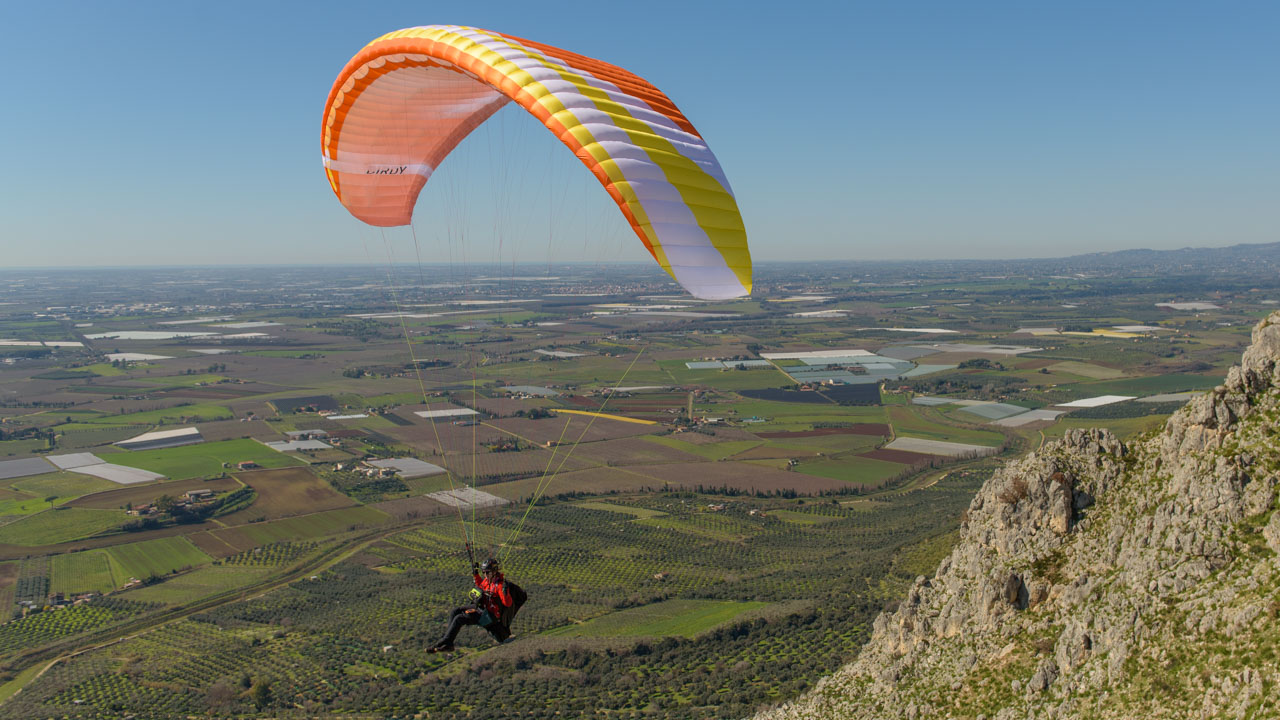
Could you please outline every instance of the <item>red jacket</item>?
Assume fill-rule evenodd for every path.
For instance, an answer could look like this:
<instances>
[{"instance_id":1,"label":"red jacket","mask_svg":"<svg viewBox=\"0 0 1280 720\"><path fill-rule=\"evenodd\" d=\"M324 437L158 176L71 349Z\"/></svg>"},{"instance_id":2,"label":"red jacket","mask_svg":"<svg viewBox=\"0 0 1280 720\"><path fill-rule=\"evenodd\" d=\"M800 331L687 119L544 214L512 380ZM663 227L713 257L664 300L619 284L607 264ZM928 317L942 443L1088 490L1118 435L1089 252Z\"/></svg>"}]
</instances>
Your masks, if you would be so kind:
<instances>
[{"instance_id":1,"label":"red jacket","mask_svg":"<svg viewBox=\"0 0 1280 720\"><path fill-rule=\"evenodd\" d=\"M490 581L477 573L473 575L474 585L486 594L479 606L490 614L495 619L502 617L502 609L511 607L514 602L503 576L499 574L496 580Z\"/></svg>"}]
</instances>

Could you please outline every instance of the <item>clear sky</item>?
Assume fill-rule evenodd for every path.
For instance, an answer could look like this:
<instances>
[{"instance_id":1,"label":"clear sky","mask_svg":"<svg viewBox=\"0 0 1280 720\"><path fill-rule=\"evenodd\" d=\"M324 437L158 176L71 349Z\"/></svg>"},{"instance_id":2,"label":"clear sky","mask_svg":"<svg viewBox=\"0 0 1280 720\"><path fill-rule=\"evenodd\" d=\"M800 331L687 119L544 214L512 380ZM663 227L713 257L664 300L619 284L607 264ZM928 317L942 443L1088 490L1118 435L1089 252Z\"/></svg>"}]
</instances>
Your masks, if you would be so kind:
<instances>
[{"instance_id":1,"label":"clear sky","mask_svg":"<svg viewBox=\"0 0 1280 720\"><path fill-rule=\"evenodd\" d=\"M1033 257L1138 247L1218 246L1280 239L1280 2L1029 2L853 0L849 2L422 2L20 2L0 2L0 53L5 101L0 112L0 266L369 262L375 235L347 214L330 192L318 160L322 105L338 71L368 40L397 28L436 23L472 25L546 42L626 67L662 88L691 118L719 158L734 187L757 260ZM475 237L474 258L495 231L478 218L495 189L508 196L501 234L524 244L517 259L645 259L608 197L549 135L509 108L460 149L467 170L445 177L448 161L424 191L415 222L431 260L467 244L440 245L439 233Z\"/></svg>"}]
</instances>

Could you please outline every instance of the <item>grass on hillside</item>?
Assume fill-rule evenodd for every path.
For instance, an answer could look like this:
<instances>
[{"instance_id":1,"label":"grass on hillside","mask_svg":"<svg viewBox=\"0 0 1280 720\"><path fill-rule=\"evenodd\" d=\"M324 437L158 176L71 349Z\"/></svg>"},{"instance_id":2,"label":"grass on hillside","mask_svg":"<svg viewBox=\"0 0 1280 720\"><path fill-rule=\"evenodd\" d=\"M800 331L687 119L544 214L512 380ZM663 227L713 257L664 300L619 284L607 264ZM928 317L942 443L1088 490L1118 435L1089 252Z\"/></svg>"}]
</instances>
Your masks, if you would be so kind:
<instances>
[{"instance_id":1,"label":"grass on hillside","mask_svg":"<svg viewBox=\"0 0 1280 720\"><path fill-rule=\"evenodd\" d=\"M565 637L613 637L617 636L650 637L680 636L691 638L732 620L745 612L766 607L769 603L684 599L677 599L611 613L582 623L565 626L548 631L547 635Z\"/></svg>"},{"instance_id":2,"label":"grass on hillside","mask_svg":"<svg viewBox=\"0 0 1280 720\"><path fill-rule=\"evenodd\" d=\"M906 576L932 576L941 562L951 552L959 536L959 530L952 530L903 548L894 558L892 567L898 574Z\"/></svg>"},{"instance_id":3,"label":"grass on hillside","mask_svg":"<svg viewBox=\"0 0 1280 720\"><path fill-rule=\"evenodd\" d=\"M1060 439L1069 429L1080 429L1103 428L1110 430L1122 439L1128 438L1145 433L1162 425L1167 419L1167 415L1153 415L1129 418L1112 418L1108 419L1092 418L1073 418L1069 416L1061 418L1054 424L1043 431L1044 436L1049 440Z\"/></svg>"}]
</instances>

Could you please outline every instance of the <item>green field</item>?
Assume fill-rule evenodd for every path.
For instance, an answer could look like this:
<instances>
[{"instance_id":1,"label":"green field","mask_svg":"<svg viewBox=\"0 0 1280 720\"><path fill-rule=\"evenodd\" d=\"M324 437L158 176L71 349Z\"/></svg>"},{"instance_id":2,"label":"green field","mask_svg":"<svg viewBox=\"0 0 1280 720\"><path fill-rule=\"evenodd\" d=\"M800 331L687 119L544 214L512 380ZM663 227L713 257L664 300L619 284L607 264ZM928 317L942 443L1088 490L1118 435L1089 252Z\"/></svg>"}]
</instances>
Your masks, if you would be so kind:
<instances>
[{"instance_id":1,"label":"green field","mask_svg":"<svg viewBox=\"0 0 1280 720\"><path fill-rule=\"evenodd\" d=\"M37 451L49 447L44 439L22 439L20 440L10 440L0 441L0 457L20 455L28 455Z\"/></svg>"},{"instance_id":2,"label":"green field","mask_svg":"<svg viewBox=\"0 0 1280 720\"><path fill-rule=\"evenodd\" d=\"M743 440L704 444L689 443L671 436L646 435L642 436L645 440L686 452L710 460L718 460L729 457L764 444L763 441Z\"/></svg>"},{"instance_id":3,"label":"green field","mask_svg":"<svg viewBox=\"0 0 1280 720\"><path fill-rule=\"evenodd\" d=\"M102 550L91 550L54 556L49 562L50 582L50 592L70 594L92 591L102 593L112 590L120 584L113 576L107 552Z\"/></svg>"},{"instance_id":4,"label":"green field","mask_svg":"<svg viewBox=\"0 0 1280 720\"><path fill-rule=\"evenodd\" d=\"M1123 372L1115 369L1093 364L1074 361L1062 361L1046 367L1052 372L1060 372L1098 380L1109 380L1123 377Z\"/></svg>"},{"instance_id":5,"label":"green field","mask_svg":"<svg viewBox=\"0 0 1280 720\"><path fill-rule=\"evenodd\" d=\"M785 439L771 439L768 443L768 447L773 447L831 454L853 451L861 451L870 450L885 442L885 438L879 436L846 434L848 435L833 435L785 438Z\"/></svg>"},{"instance_id":6,"label":"green field","mask_svg":"<svg viewBox=\"0 0 1280 720\"><path fill-rule=\"evenodd\" d=\"M731 404L737 415L730 416L740 420L754 417L763 418L766 422L746 424L744 428L750 431L790 431L809 430L819 423L887 423L887 408L875 406L840 406L829 404L790 403L764 400L745 399Z\"/></svg>"},{"instance_id":7,"label":"green field","mask_svg":"<svg viewBox=\"0 0 1280 720\"><path fill-rule=\"evenodd\" d=\"M10 516L29 515L49 509L53 505L41 497L20 497L0 500L0 516Z\"/></svg>"},{"instance_id":8,"label":"green field","mask_svg":"<svg viewBox=\"0 0 1280 720\"><path fill-rule=\"evenodd\" d=\"M418 478L402 479L402 481L410 490L410 495L419 495L451 489L459 481L451 479L448 474L439 474L432 476L427 476Z\"/></svg>"},{"instance_id":9,"label":"green field","mask_svg":"<svg viewBox=\"0 0 1280 720\"><path fill-rule=\"evenodd\" d=\"M886 423L885 408L873 406L841 406L825 404L795 403L750 399L733 402L732 408L737 411L737 418L745 418L753 416L798 422L803 422L803 418L813 417L820 421L832 418L842 422Z\"/></svg>"},{"instance_id":10,"label":"green field","mask_svg":"<svg viewBox=\"0 0 1280 720\"><path fill-rule=\"evenodd\" d=\"M149 376L136 378L137 381L149 384L161 385L169 387L193 387L203 384L215 384L228 379L223 376L211 374L195 374L196 375Z\"/></svg>"},{"instance_id":11,"label":"green field","mask_svg":"<svg viewBox=\"0 0 1280 720\"><path fill-rule=\"evenodd\" d=\"M76 429L104 425L135 425L190 423L192 418L198 417L203 421L209 421L233 418L233 413L225 406L207 403L196 403L171 408L142 412L90 418L59 428Z\"/></svg>"},{"instance_id":12,"label":"green field","mask_svg":"<svg viewBox=\"0 0 1280 720\"><path fill-rule=\"evenodd\" d=\"M317 351L285 350L255 350L239 353L244 356L271 358L283 358L298 359L323 354ZM328 350L324 352L332 352Z\"/></svg>"},{"instance_id":13,"label":"green field","mask_svg":"<svg viewBox=\"0 0 1280 720\"><path fill-rule=\"evenodd\" d=\"M678 636L691 638L732 620L745 612L766 607L768 602L741 602L687 599L677 599L615 612L578 624L570 625L548 631L546 635L574 637L613 637L617 636L648 637Z\"/></svg>"},{"instance_id":14,"label":"green field","mask_svg":"<svg viewBox=\"0 0 1280 720\"><path fill-rule=\"evenodd\" d=\"M262 544L282 541L323 537L347 531L350 527L360 525L380 525L389 519L388 515L374 508L365 506L358 506L265 522L239 526L234 530L247 536L257 543Z\"/></svg>"},{"instance_id":15,"label":"green field","mask_svg":"<svg viewBox=\"0 0 1280 720\"><path fill-rule=\"evenodd\" d=\"M88 537L119 526L129 518L124 511L65 507L44 511L0 527L0 543L32 547L66 542Z\"/></svg>"},{"instance_id":16,"label":"green field","mask_svg":"<svg viewBox=\"0 0 1280 720\"><path fill-rule=\"evenodd\" d=\"M109 363L100 363L80 368L99 376L110 377L125 375L126 371Z\"/></svg>"},{"instance_id":17,"label":"green field","mask_svg":"<svg viewBox=\"0 0 1280 720\"><path fill-rule=\"evenodd\" d=\"M759 389L769 388L792 383L786 375L775 368L755 368L746 370L728 369L693 370L686 367L686 360L662 360L657 363L660 369L669 376L668 382L681 385L701 385L726 390ZM628 383L632 380L629 376Z\"/></svg>"},{"instance_id":18,"label":"green field","mask_svg":"<svg viewBox=\"0 0 1280 720\"><path fill-rule=\"evenodd\" d=\"M586 509L600 510L628 515L640 518L661 516L668 514L662 511L638 506L633 506L619 505L611 503L594 501L576 503L576 506Z\"/></svg>"},{"instance_id":19,"label":"green field","mask_svg":"<svg viewBox=\"0 0 1280 720\"><path fill-rule=\"evenodd\" d=\"M1161 375L1076 385L1074 389L1086 396L1091 395L1116 394L1141 396L1154 394L1211 389L1222 383L1223 377L1218 375L1173 374L1175 375Z\"/></svg>"},{"instance_id":20,"label":"green field","mask_svg":"<svg viewBox=\"0 0 1280 720\"><path fill-rule=\"evenodd\" d=\"M585 387L597 387L620 385L664 385L673 383L673 377L645 356L626 372L635 355L617 358L593 355L568 359L546 360L532 362L485 365L477 369L477 375L486 378L502 378L510 384L531 384L536 385L573 384ZM561 347L557 349L574 352L581 352L581 348Z\"/></svg>"},{"instance_id":21,"label":"green field","mask_svg":"<svg viewBox=\"0 0 1280 720\"><path fill-rule=\"evenodd\" d=\"M837 459L802 463L794 467L796 471L810 475L840 480L859 485L876 485L897 475L908 469L906 465L869 458L854 456L847 456Z\"/></svg>"},{"instance_id":22,"label":"green field","mask_svg":"<svg viewBox=\"0 0 1280 720\"><path fill-rule=\"evenodd\" d=\"M303 463L287 454L279 453L252 439L229 440L153 450L131 451L110 455L111 463L134 467L162 474L174 480L218 475L227 470L223 465L228 463L233 471L237 463L250 460L265 468L277 468L295 466Z\"/></svg>"},{"instance_id":23,"label":"green field","mask_svg":"<svg viewBox=\"0 0 1280 720\"><path fill-rule=\"evenodd\" d=\"M26 477L13 483L11 487L41 497L57 496L56 504L88 494L105 490L118 489L120 485L101 478L69 472L58 472L41 475Z\"/></svg>"},{"instance_id":24,"label":"green field","mask_svg":"<svg viewBox=\"0 0 1280 720\"><path fill-rule=\"evenodd\" d=\"M58 444L59 450L69 450L94 448L139 435L151 429L150 425L89 425L81 424L78 430L68 425L63 425L56 427L59 433Z\"/></svg>"},{"instance_id":25,"label":"green field","mask_svg":"<svg viewBox=\"0 0 1280 720\"><path fill-rule=\"evenodd\" d=\"M210 562L211 558L193 545L187 538L179 536L150 540L124 545L115 546L107 550L115 577L125 579L132 577L142 579L153 575L162 576L174 570Z\"/></svg>"},{"instance_id":26,"label":"green field","mask_svg":"<svg viewBox=\"0 0 1280 720\"><path fill-rule=\"evenodd\" d=\"M932 420L939 415L934 409L916 406L890 408L889 413L894 430L897 435L906 435L941 441L997 447L1003 444L1005 437L997 432L955 426Z\"/></svg>"},{"instance_id":27,"label":"green field","mask_svg":"<svg viewBox=\"0 0 1280 720\"><path fill-rule=\"evenodd\" d=\"M719 698L675 707L669 717L745 717L777 687L751 679L763 671L781 682L813 681L839 664L813 665L814 657L849 657L864 640L876 615L912 578L867 574L870 567L888 567L896 548L935 535L939 522L951 527L977 487L946 480L923 491L887 497L873 511L796 499L706 496L678 493L592 498L605 508L563 502L534 507L504 563L532 598L516 619L514 651L539 657L535 667L498 673L482 684L473 668L509 662L506 647L494 648L481 629L468 628L459 639L460 658L426 654L425 647L465 591L468 562L455 517L429 517L385 547L376 543L365 553L275 591L208 610L201 622L180 621L125 640L89 658L133 657L130 679L76 659L68 663L72 675L55 688L39 681L21 693L21 717L50 716L47 698L91 677L125 678L129 683L111 692L140 707L155 707L150 695L163 679L203 694L214 682L204 658L217 658L219 678L270 667L281 694L305 703L325 703L329 688L314 681L320 676L346 693L390 688L412 694L377 712L383 717L429 712L436 716L456 702L484 694L512 708L528 700L520 688L533 681L542 695L619 710L641 706L657 693L725 691L750 701L726 713L703 711ZM172 603L199 598L254 578L199 568L120 598ZM635 688L611 687L605 695L560 677L579 658L593 658L605 676L632 674L647 679ZM297 535L315 516L213 530L245 549L279 535ZM477 536L483 540L514 529L521 512L487 518ZM333 519L315 532L343 529L366 507L318 514ZM340 670L361 662L392 671L346 676ZM769 516L776 511L821 517L820 522L793 522ZM422 673L440 679L428 687L399 680ZM712 674L694 686L688 679L702 667ZM605 645L635 651L613 655L596 652ZM76 714L64 696L56 708L62 715ZM617 508L637 508L667 515L624 513ZM840 613L811 613L813 607L835 607ZM189 704L182 712L201 714L203 705ZM651 652L656 637L665 637L662 651ZM708 503L727 504L723 511L707 512ZM539 678L545 667L556 673L549 682ZM746 674L733 668L760 668Z\"/></svg>"},{"instance_id":28,"label":"green field","mask_svg":"<svg viewBox=\"0 0 1280 720\"><path fill-rule=\"evenodd\" d=\"M363 398L363 404L367 407L382 407L392 405L414 404L422 402L422 394L414 392L403 392L378 395Z\"/></svg>"},{"instance_id":29,"label":"green field","mask_svg":"<svg viewBox=\"0 0 1280 720\"><path fill-rule=\"evenodd\" d=\"M690 536L690 539L707 539L719 542L738 542L749 536L754 528L747 528L732 522L718 522L726 519L719 516L700 516L680 517L665 515L639 518L631 522L635 525L672 531Z\"/></svg>"},{"instance_id":30,"label":"green field","mask_svg":"<svg viewBox=\"0 0 1280 720\"><path fill-rule=\"evenodd\" d=\"M784 509L768 511L768 516L777 518L784 521L804 525L815 525L833 521L838 519L838 517Z\"/></svg>"},{"instance_id":31,"label":"green field","mask_svg":"<svg viewBox=\"0 0 1280 720\"><path fill-rule=\"evenodd\" d=\"M1043 431L1045 437L1049 439L1059 439L1070 429L1104 428L1110 430L1121 438L1127 438L1147 432L1161 426L1166 420L1168 416L1156 415L1127 418L1102 419L1094 418L1072 418L1068 416L1061 418L1053 425Z\"/></svg>"},{"instance_id":32,"label":"green field","mask_svg":"<svg viewBox=\"0 0 1280 720\"><path fill-rule=\"evenodd\" d=\"M275 568L261 567L244 567L208 566L184 573L156 584L127 591L123 596L131 600L143 602L158 602L168 604L179 604L186 603L227 590L259 581L272 573Z\"/></svg>"}]
</instances>

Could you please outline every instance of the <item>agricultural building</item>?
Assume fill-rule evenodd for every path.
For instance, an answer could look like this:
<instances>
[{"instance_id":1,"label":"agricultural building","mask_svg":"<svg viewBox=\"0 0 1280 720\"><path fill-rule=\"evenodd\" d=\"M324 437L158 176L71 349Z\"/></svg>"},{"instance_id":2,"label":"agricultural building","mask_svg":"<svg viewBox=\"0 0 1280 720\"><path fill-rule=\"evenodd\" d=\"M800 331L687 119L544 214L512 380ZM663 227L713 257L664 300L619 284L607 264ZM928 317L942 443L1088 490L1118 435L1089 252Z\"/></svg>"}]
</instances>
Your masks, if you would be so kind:
<instances>
[{"instance_id":1,"label":"agricultural building","mask_svg":"<svg viewBox=\"0 0 1280 720\"><path fill-rule=\"evenodd\" d=\"M410 479L438 474L446 472L445 468L414 458L394 458L390 459L368 461L366 464L379 470L390 470L404 479Z\"/></svg>"},{"instance_id":2,"label":"agricultural building","mask_svg":"<svg viewBox=\"0 0 1280 720\"><path fill-rule=\"evenodd\" d=\"M1081 399L1070 402L1058 404L1057 407L1072 408L1091 408L1133 400L1135 396L1105 395L1094 397Z\"/></svg>"},{"instance_id":3,"label":"agricultural building","mask_svg":"<svg viewBox=\"0 0 1280 720\"><path fill-rule=\"evenodd\" d=\"M146 433L132 438L114 443L117 447L129 450L147 450L165 448L201 443L204 439L197 428L193 427Z\"/></svg>"},{"instance_id":4,"label":"agricultural building","mask_svg":"<svg viewBox=\"0 0 1280 720\"><path fill-rule=\"evenodd\" d=\"M545 397L552 397L560 395L560 392L550 388L540 386L522 385L509 385L498 389L505 392L518 395Z\"/></svg>"},{"instance_id":5,"label":"agricultural building","mask_svg":"<svg viewBox=\"0 0 1280 720\"><path fill-rule=\"evenodd\" d=\"M445 409L422 411L415 411L414 414L421 417L430 419L456 417L463 417L477 415L477 411L467 408L452 408Z\"/></svg>"},{"instance_id":6,"label":"agricultural building","mask_svg":"<svg viewBox=\"0 0 1280 720\"><path fill-rule=\"evenodd\" d=\"M46 459L58 468L64 470L72 470L76 468L104 463L105 461L90 453L71 453L69 454L50 456Z\"/></svg>"},{"instance_id":7,"label":"agricultural building","mask_svg":"<svg viewBox=\"0 0 1280 720\"><path fill-rule=\"evenodd\" d=\"M685 363L686 367L693 370L706 370L710 369L717 370L744 369L770 369L775 366L766 360L711 360L709 361L691 361Z\"/></svg>"},{"instance_id":8,"label":"agricultural building","mask_svg":"<svg viewBox=\"0 0 1280 720\"><path fill-rule=\"evenodd\" d=\"M142 483L166 479L164 475L137 468L113 464L104 463L81 466L70 470L73 472L90 475L111 481L120 484L129 484Z\"/></svg>"},{"instance_id":9,"label":"agricultural building","mask_svg":"<svg viewBox=\"0 0 1280 720\"><path fill-rule=\"evenodd\" d=\"M329 449L332 447L325 442L318 440L298 440L294 441L285 441L267 442L263 444L279 452L290 452L304 450L320 450Z\"/></svg>"},{"instance_id":10,"label":"agricultural building","mask_svg":"<svg viewBox=\"0 0 1280 720\"><path fill-rule=\"evenodd\" d=\"M451 507L460 507L465 510L475 508L496 506L508 504L509 500L466 486L451 490L441 491L427 494L426 497Z\"/></svg>"},{"instance_id":11,"label":"agricultural building","mask_svg":"<svg viewBox=\"0 0 1280 720\"><path fill-rule=\"evenodd\" d=\"M47 460L60 469L95 476L121 484L131 484L165 479L163 475L142 469L107 463L92 453L73 453L48 457Z\"/></svg>"},{"instance_id":12,"label":"agricultural building","mask_svg":"<svg viewBox=\"0 0 1280 720\"><path fill-rule=\"evenodd\" d=\"M305 440L326 438L330 435L327 431L318 429L310 429L306 430L297 430L284 432L292 440Z\"/></svg>"},{"instance_id":13,"label":"agricultural building","mask_svg":"<svg viewBox=\"0 0 1280 720\"><path fill-rule=\"evenodd\" d=\"M0 461L0 480L4 480L48 473L54 470L47 461L42 458L31 458L19 460Z\"/></svg>"},{"instance_id":14,"label":"agricultural building","mask_svg":"<svg viewBox=\"0 0 1280 720\"><path fill-rule=\"evenodd\" d=\"M273 399L267 402L281 415L302 411L311 412L321 412L326 411L335 412L339 410L337 402L330 396L304 396L302 397Z\"/></svg>"}]
</instances>

